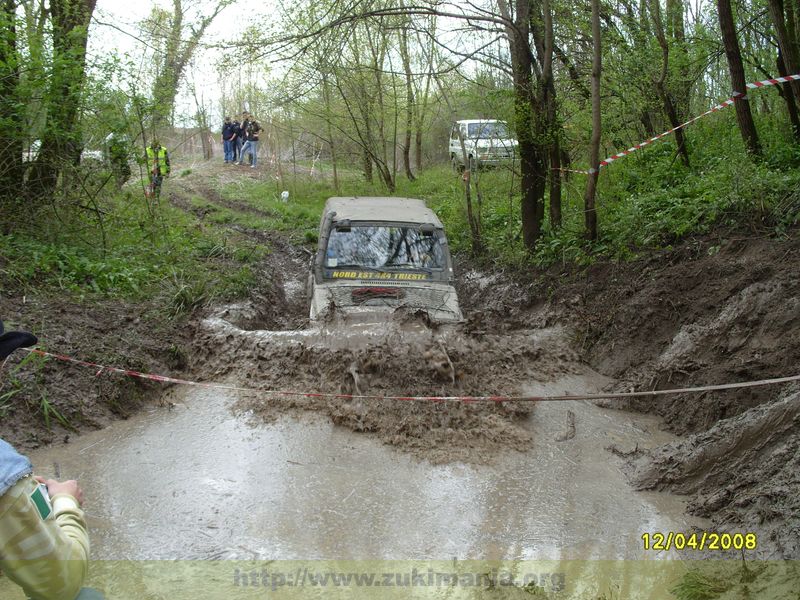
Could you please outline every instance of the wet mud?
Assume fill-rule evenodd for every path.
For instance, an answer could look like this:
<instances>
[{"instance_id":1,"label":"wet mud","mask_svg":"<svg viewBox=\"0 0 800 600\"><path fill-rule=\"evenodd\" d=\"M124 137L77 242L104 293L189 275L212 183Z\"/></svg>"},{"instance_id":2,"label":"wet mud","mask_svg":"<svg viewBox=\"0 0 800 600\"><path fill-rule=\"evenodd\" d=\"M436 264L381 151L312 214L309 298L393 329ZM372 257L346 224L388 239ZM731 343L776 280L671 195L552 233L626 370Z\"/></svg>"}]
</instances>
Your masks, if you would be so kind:
<instances>
[{"instance_id":1,"label":"wet mud","mask_svg":"<svg viewBox=\"0 0 800 600\"><path fill-rule=\"evenodd\" d=\"M796 269L800 255L800 233L795 229L778 238L745 231L722 231L686 240L669 249L648 254L630 263L599 262L591 267L556 269L532 278L526 274L481 276L478 271L460 281L459 294L469 313L490 324L502 323L508 331L561 323L573 329L574 348L593 369L616 380L613 388L620 391L662 389L752 381L800 374L800 275ZM710 518L715 531L759 531L759 557L800 559L798 540L800 481L797 461L800 438L797 415L789 407L797 388L785 385L608 402L603 405L663 416L663 427L689 438L655 452L632 452L632 483L643 489L660 489L690 495L689 512Z\"/></svg>"},{"instance_id":2,"label":"wet mud","mask_svg":"<svg viewBox=\"0 0 800 600\"><path fill-rule=\"evenodd\" d=\"M626 483L618 459L603 449L613 443L648 449L676 439L658 429L657 418L599 408L581 401L536 405L522 427L531 440L527 451L496 454L491 465L457 462L435 465L331 422L325 414L284 415L268 423L249 423L230 409L240 400L234 392L180 387L167 394L160 406L86 436L67 446L36 451L30 455L37 471L50 476L56 465L63 476L79 478L86 493L85 509L92 533L93 557L98 560L199 559L347 560L434 559L552 560L675 557L671 554L649 555L641 548L640 533L650 530L685 529L704 521L683 516L684 500L666 493L632 491ZM575 414L576 437L560 444L553 440L553 433L560 431L569 410ZM587 383L581 376L575 375L532 389L536 394Z\"/></svg>"},{"instance_id":3,"label":"wet mud","mask_svg":"<svg viewBox=\"0 0 800 600\"><path fill-rule=\"evenodd\" d=\"M531 386L561 380L575 374L594 384L597 380L591 370L581 363L566 341L566 332L559 328L501 335L471 334L459 325L432 327L418 318L405 316L378 322L330 322L295 331L251 331L236 326L248 307L227 307L211 318L205 320L195 339L195 369L214 379L229 377L255 389L350 395L456 397L529 395ZM532 410L532 402L498 402L443 400L412 401L393 399L309 397L265 394L241 399L235 409L270 423L286 412L311 411L329 416L332 422L355 431L373 433L386 443L408 450L433 462L490 460L497 451L528 450L532 438L522 424ZM582 393L584 386L558 392Z\"/></svg>"},{"instance_id":4,"label":"wet mud","mask_svg":"<svg viewBox=\"0 0 800 600\"><path fill-rule=\"evenodd\" d=\"M760 556L768 558L800 557L800 497L796 492L800 484L800 392L791 392L773 402L760 405L734 418L721 421L706 431L649 451L640 450L629 455L631 480L637 489L666 489L694 496L688 507L689 513L705 517L714 516L717 523L746 531L758 531L766 542Z\"/></svg>"}]
</instances>

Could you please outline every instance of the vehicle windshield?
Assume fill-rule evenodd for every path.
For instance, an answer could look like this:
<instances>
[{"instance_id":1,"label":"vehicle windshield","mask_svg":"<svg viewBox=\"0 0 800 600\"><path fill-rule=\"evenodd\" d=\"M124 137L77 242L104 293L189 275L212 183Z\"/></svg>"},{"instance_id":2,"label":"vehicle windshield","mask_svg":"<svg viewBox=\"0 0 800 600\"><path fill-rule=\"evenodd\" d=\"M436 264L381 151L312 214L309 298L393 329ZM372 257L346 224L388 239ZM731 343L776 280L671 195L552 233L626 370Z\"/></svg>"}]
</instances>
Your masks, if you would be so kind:
<instances>
[{"instance_id":1,"label":"vehicle windshield","mask_svg":"<svg viewBox=\"0 0 800 600\"><path fill-rule=\"evenodd\" d=\"M326 268L346 267L357 267L365 269L411 270L416 269L422 270L441 269L445 267L445 256L442 246L442 231L435 230L426 236L419 228L412 226L359 226L353 225L349 230L333 228L329 237L325 261Z\"/></svg>"},{"instance_id":2,"label":"vehicle windshield","mask_svg":"<svg viewBox=\"0 0 800 600\"><path fill-rule=\"evenodd\" d=\"M485 122L481 123L472 123L468 125L468 136L471 138L487 138L491 137L498 138L508 138L509 136L507 124L503 122Z\"/></svg>"}]
</instances>

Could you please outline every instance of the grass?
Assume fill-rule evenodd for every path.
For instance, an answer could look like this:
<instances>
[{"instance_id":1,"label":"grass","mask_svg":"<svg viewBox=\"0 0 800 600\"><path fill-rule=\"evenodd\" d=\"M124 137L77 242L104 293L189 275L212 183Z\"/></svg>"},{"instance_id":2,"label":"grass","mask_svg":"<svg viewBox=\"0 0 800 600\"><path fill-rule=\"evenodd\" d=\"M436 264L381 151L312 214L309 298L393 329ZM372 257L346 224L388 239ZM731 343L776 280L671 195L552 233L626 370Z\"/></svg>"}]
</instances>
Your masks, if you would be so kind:
<instances>
[{"instance_id":1,"label":"grass","mask_svg":"<svg viewBox=\"0 0 800 600\"><path fill-rule=\"evenodd\" d=\"M653 145L602 170L597 199L600 238L592 244L584 239L583 208L584 176L574 173L563 184L562 204L563 228L553 231L545 218L542 237L532 257L522 246L519 179L503 168L481 171L475 179L480 193L480 213L486 256L496 263L526 267L591 263L601 257L627 261L642 252L666 248L691 235L706 233L716 228L745 228L776 236L800 224L800 146L795 145L777 120L759 123L765 152L761 160L746 156L732 114L686 131L692 160L688 168L676 159L674 144L670 139ZM236 189L235 199L277 214L261 225L286 231L304 232L312 240L325 198L337 194L329 179L313 179L299 174L286 180L292 196L288 205L279 202L279 185L270 182ZM451 246L456 251L469 252L471 244L461 177L446 164L425 169L412 183L399 172L394 195L423 198L445 224ZM388 195L380 184L367 184L356 170L340 172L340 195ZM316 163L324 172L330 173L329 165ZM477 210L477 196L473 190L473 201Z\"/></svg>"},{"instance_id":2,"label":"grass","mask_svg":"<svg viewBox=\"0 0 800 600\"><path fill-rule=\"evenodd\" d=\"M152 213L140 197L129 194L107 198L103 207L111 216L104 225L105 246L87 240L97 239L98 225L75 220L54 229L34 232L21 230L0 237L0 276L7 286L21 291L62 292L85 302L94 298L109 298L139 301L165 294L173 306L187 311L199 305L198 300L233 299L244 296L255 281L251 267L270 251L269 247L221 227L200 225L194 217L165 203ZM231 212L229 222L239 217ZM218 219L220 225L227 219Z\"/></svg>"}]
</instances>

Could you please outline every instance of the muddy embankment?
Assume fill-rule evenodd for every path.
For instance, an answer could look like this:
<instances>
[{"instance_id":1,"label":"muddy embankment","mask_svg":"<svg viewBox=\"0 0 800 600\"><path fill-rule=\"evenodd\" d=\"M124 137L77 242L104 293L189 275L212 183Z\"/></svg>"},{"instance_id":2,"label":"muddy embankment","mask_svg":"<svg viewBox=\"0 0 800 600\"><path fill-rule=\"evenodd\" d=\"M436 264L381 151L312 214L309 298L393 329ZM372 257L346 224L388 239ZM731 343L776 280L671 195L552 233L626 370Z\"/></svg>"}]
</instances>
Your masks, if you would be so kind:
<instances>
[{"instance_id":1,"label":"muddy embankment","mask_svg":"<svg viewBox=\"0 0 800 600\"><path fill-rule=\"evenodd\" d=\"M619 381L616 390L663 389L766 379L800 374L800 236L794 230L787 239L734 235L689 240L670 250L627 264L599 264L568 278L568 282L549 289L551 300L543 307L544 324L569 321L578 333L578 349L582 357L598 371ZM764 555L800 559L800 387L787 385L640 399L612 405L663 416L666 428L687 438L651 452L628 453L632 483L639 489L667 490L690 495L689 513L711 518L714 527L728 531L746 531L756 527L768 533L770 540L762 539ZM540 281L525 288L530 297L543 296L548 284Z\"/></svg>"},{"instance_id":2,"label":"muddy embankment","mask_svg":"<svg viewBox=\"0 0 800 600\"><path fill-rule=\"evenodd\" d=\"M16 328L32 331L38 336L40 348L97 363L157 373L185 373L188 343L186 317L177 318L166 312L158 299L145 302L96 301L83 303L64 294L39 294L6 286L0 297L0 316L9 330ZM0 374L0 437L24 451L61 441L67 442L81 432L103 428L115 420L127 418L160 396L164 385L138 379L126 378L16 351L7 361Z\"/></svg>"}]
</instances>

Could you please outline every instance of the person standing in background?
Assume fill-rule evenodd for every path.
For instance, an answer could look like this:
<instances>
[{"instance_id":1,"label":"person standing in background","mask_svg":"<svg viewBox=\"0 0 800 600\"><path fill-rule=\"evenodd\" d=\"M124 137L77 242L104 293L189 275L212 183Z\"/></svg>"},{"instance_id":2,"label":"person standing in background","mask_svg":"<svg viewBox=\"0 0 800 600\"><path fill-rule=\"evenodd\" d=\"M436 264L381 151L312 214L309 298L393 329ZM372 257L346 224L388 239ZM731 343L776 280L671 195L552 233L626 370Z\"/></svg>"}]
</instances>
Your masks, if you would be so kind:
<instances>
[{"instance_id":1,"label":"person standing in background","mask_svg":"<svg viewBox=\"0 0 800 600\"><path fill-rule=\"evenodd\" d=\"M237 119L233 119L232 124L234 135L233 141L232 148L233 157L231 162L234 163L238 161L241 152L242 142L242 134L241 123Z\"/></svg>"},{"instance_id":2,"label":"person standing in background","mask_svg":"<svg viewBox=\"0 0 800 600\"><path fill-rule=\"evenodd\" d=\"M230 117L226 116L224 119L224 123L222 127L222 139L224 155L224 163L227 164L234 162L233 151L233 146L236 135L234 127Z\"/></svg>"},{"instance_id":3,"label":"person standing in background","mask_svg":"<svg viewBox=\"0 0 800 600\"><path fill-rule=\"evenodd\" d=\"M146 148L146 160L150 177L150 186L152 195L157 201L160 197L161 187L163 182L163 178L169 176L171 168L169 155L166 149L160 143L157 139L153 139L151 145Z\"/></svg>"},{"instance_id":4,"label":"person standing in background","mask_svg":"<svg viewBox=\"0 0 800 600\"><path fill-rule=\"evenodd\" d=\"M250 151L252 158L251 168L256 168L257 164L257 154L258 150L259 134L261 130L260 126L254 118L249 118L247 122L246 133L246 140L242 152L243 155ZM239 163L241 166L242 162L240 159Z\"/></svg>"}]
</instances>

